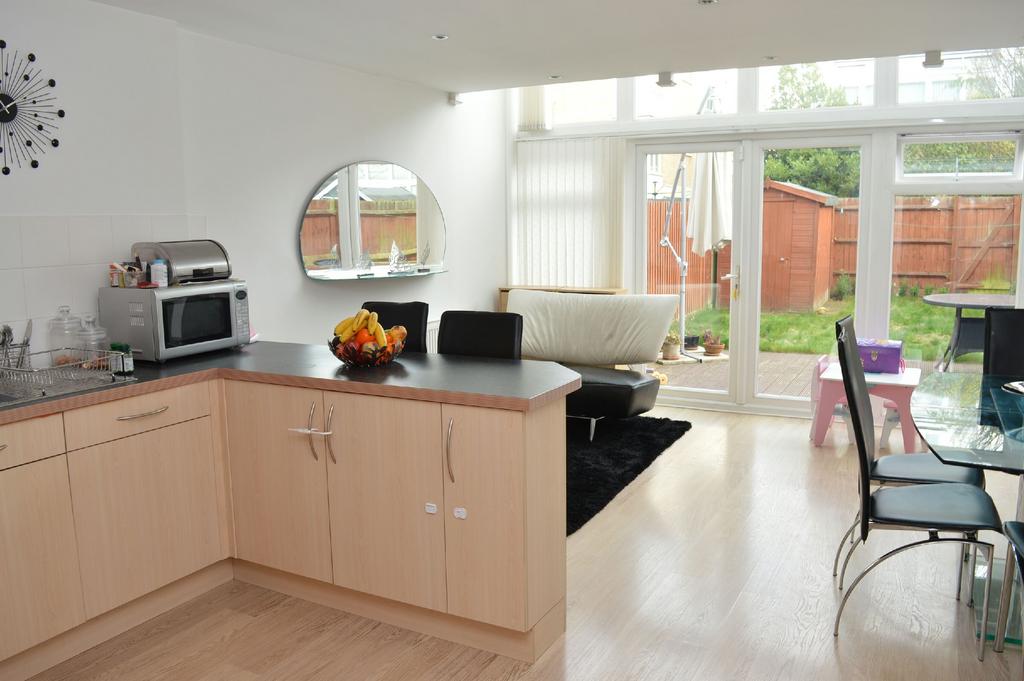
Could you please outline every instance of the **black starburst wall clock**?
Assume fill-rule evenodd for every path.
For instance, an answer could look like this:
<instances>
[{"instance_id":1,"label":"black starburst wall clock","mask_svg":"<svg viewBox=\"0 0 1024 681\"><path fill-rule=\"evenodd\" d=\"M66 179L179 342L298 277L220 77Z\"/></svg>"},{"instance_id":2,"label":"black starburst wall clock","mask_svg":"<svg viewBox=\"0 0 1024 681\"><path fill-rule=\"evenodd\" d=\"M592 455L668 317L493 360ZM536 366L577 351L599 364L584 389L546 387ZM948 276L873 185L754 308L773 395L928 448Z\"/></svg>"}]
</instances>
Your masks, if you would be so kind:
<instances>
[{"instance_id":1,"label":"black starburst wall clock","mask_svg":"<svg viewBox=\"0 0 1024 681\"><path fill-rule=\"evenodd\" d=\"M2 163L0 174L7 177L14 169L39 167L41 158L49 150L56 149L60 143L57 137L60 120L65 117L65 111L57 106L56 80L46 77L36 62L36 55L30 52L24 53L9 48L4 40L0 40L0 118L0 156Z\"/></svg>"}]
</instances>

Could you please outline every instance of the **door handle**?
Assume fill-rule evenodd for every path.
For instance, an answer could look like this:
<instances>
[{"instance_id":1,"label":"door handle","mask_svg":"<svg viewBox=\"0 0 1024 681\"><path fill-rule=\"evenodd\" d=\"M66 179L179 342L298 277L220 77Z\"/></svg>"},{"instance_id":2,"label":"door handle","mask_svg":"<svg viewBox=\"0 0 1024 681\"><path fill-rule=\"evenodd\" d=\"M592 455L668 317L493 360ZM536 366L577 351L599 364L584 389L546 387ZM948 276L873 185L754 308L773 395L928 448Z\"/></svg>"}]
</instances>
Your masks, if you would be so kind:
<instances>
[{"instance_id":1,"label":"door handle","mask_svg":"<svg viewBox=\"0 0 1024 681\"><path fill-rule=\"evenodd\" d=\"M335 406L333 403L330 407L325 425L326 431L320 434L324 435L328 453L333 463L337 464L337 459L333 449L331 435L333 434L332 427L332 422Z\"/></svg>"},{"instance_id":2,"label":"door handle","mask_svg":"<svg viewBox=\"0 0 1024 681\"><path fill-rule=\"evenodd\" d=\"M0 452L1 452L7 449L9 445L5 444L0 444Z\"/></svg>"},{"instance_id":3,"label":"door handle","mask_svg":"<svg viewBox=\"0 0 1024 681\"><path fill-rule=\"evenodd\" d=\"M722 280L734 280L739 279L739 274L730 273L726 274L721 277Z\"/></svg>"},{"instance_id":4,"label":"door handle","mask_svg":"<svg viewBox=\"0 0 1024 681\"><path fill-rule=\"evenodd\" d=\"M448 475L451 482L455 484L455 478L452 465L451 456L451 440L452 436L454 419L450 418L447 426L446 449L446 462Z\"/></svg>"},{"instance_id":5,"label":"door handle","mask_svg":"<svg viewBox=\"0 0 1024 681\"><path fill-rule=\"evenodd\" d=\"M127 421L158 415L169 410L169 405L146 412L135 414L120 416L116 417L116 421Z\"/></svg>"},{"instance_id":6,"label":"door handle","mask_svg":"<svg viewBox=\"0 0 1024 681\"><path fill-rule=\"evenodd\" d=\"M316 401L313 401L309 412L306 433L308 437L308 443L314 460L318 461L319 459L312 436L314 432L313 425L313 419L316 405Z\"/></svg>"}]
</instances>

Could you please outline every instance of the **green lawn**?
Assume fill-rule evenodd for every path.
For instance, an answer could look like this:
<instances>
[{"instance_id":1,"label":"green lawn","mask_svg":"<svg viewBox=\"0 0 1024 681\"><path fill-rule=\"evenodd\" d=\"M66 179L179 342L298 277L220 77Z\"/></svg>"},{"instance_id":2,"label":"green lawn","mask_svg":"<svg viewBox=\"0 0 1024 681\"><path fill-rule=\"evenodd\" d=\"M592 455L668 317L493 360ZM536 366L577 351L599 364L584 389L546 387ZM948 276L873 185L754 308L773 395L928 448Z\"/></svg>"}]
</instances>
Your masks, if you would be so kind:
<instances>
[{"instance_id":1,"label":"green lawn","mask_svg":"<svg viewBox=\"0 0 1024 681\"><path fill-rule=\"evenodd\" d=\"M760 351L808 354L834 354L835 344L834 321L853 312L854 302L852 298L840 301L830 300L816 312L768 312L761 316ZM945 348L953 326L954 310L925 304L918 296L894 296L892 300L890 338L905 340L904 355L907 359L935 360ZM729 311L710 308L687 315L687 327L688 334L700 334L707 328L722 336L728 346L729 328ZM678 324L673 321L673 330L678 330ZM959 361L971 360L970 355Z\"/></svg>"}]
</instances>

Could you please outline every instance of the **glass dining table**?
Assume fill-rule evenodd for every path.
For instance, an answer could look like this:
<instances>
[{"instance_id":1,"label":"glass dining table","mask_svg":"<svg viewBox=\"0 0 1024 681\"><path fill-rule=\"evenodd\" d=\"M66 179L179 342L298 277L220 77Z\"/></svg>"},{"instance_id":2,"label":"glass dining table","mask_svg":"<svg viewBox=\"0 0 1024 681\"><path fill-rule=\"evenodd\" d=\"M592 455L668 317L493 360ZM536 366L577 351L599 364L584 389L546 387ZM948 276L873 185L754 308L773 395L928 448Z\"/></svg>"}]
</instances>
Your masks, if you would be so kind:
<instances>
[{"instance_id":1,"label":"glass dining table","mask_svg":"<svg viewBox=\"0 0 1024 681\"><path fill-rule=\"evenodd\" d=\"M955 373L935 372L922 379L911 400L911 413L920 435L933 453L944 463L1007 473L1018 476L1018 493L1014 518L1024 521L1024 396L1003 389L1006 383L1024 379L1020 376L983 375L979 373ZM1007 621L1011 606L1012 578L1008 588L1001 588L997 616L988 620L997 622L993 649L1000 652L1007 637ZM1006 560L1001 567L1012 577L1013 558L1008 547ZM998 570L992 565L994 580ZM1010 638L1019 641L1019 634Z\"/></svg>"}]
</instances>

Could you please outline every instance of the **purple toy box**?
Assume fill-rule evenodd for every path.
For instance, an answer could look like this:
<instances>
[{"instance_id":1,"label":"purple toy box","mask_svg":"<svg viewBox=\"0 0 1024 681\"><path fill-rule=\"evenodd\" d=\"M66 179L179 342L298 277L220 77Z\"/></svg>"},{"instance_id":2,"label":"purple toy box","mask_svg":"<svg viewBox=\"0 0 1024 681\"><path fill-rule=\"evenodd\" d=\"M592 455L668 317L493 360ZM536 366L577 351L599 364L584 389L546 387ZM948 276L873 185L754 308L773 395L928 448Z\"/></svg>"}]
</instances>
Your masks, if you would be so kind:
<instances>
[{"instance_id":1,"label":"purple toy box","mask_svg":"<svg viewBox=\"0 0 1024 681\"><path fill-rule=\"evenodd\" d=\"M858 338L857 342L860 356L865 372L870 373L886 373L897 374L903 371L902 351L902 340L872 339Z\"/></svg>"}]
</instances>

